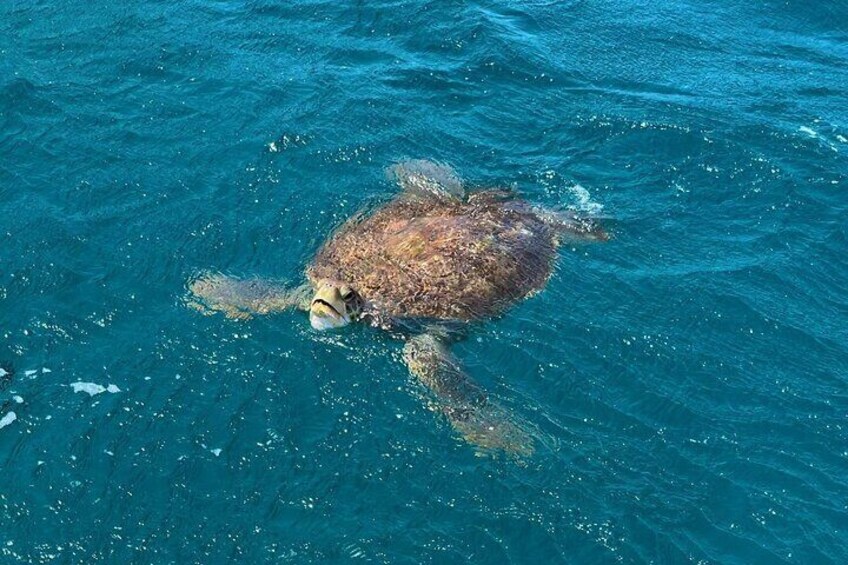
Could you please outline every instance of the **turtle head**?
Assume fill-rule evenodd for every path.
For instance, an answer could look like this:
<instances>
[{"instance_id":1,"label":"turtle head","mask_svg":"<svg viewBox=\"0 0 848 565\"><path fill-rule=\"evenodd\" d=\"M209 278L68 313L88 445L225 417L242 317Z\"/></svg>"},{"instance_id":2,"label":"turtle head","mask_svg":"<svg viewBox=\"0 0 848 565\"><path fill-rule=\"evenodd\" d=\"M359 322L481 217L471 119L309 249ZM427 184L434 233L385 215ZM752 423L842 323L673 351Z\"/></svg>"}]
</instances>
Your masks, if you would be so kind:
<instances>
[{"instance_id":1,"label":"turtle head","mask_svg":"<svg viewBox=\"0 0 848 565\"><path fill-rule=\"evenodd\" d=\"M310 304L309 314L311 326L318 331L323 330L344 327L359 316L362 306L362 302L360 297L353 289L346 285L328 282L322 282L315 293Z\"/></svg>"}]
</instances>

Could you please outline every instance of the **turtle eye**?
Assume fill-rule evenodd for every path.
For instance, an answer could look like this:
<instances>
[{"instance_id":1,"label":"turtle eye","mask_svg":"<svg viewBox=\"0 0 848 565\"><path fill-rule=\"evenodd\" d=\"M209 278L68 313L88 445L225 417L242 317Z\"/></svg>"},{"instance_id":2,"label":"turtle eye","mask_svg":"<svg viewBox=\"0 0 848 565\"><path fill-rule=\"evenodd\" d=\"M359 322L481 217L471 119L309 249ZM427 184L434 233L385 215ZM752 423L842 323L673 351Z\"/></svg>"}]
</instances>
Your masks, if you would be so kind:
<instances>
[{"instance_id":1,"label":"turtle eye","mask_svg":"<svg viewBox=\"0 0 848 565\"><path fill-rule=\"evenodd\" d=\"M353 299L355 296L354 292L350 289L345 287L341 289L341 296L344 301L347 302Z\"/></svg>"}]
</instances>

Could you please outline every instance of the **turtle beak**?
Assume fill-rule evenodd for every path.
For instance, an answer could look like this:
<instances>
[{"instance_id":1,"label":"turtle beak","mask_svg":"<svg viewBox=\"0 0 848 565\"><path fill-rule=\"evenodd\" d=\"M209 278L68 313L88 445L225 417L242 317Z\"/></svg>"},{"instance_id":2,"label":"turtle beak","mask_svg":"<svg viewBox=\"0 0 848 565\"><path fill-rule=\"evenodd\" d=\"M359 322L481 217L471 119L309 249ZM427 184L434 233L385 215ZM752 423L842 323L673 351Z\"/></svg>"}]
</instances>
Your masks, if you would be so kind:
<instances>
[{"instance_id":1,"label":"turtle beak","mask_svg":"<svg viewBox=\"0 0 848 565\"><path fill-rule=\"evenodd\" d=\"M313 328L320 331L343 327L350 323L351 318L344 300L342 298L338 288L331 285L322 285L313 297L310 307L310 323Z\"/></svg>"}]
</instances>

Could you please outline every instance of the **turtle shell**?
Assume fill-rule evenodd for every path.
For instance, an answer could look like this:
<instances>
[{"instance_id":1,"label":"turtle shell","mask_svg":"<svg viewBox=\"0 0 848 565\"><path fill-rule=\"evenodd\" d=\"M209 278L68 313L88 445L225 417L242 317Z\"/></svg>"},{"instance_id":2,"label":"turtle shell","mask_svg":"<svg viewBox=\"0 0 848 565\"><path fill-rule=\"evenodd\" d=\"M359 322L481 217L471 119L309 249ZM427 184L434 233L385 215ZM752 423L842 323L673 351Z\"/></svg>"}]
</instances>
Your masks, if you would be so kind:
<instances>
[{"instance_id":1,"label":"turtle shell","mask_svg":"<svg viewBox=\"0 0 848 565\"><path fill-rule=\"evenodd\" d=\"M523 201L503 198L503 191L473 193L465 202L456 199L421 198L405 195L378 208L369 215L349 220L319 249L306 274L314 285L324 280L347 284L359 293L366 305L364 313L383 319L425 318L466 321L495 315L516 301L543 287L551 273L557 245L556 232Z\"/></svg>"}]
</instances>

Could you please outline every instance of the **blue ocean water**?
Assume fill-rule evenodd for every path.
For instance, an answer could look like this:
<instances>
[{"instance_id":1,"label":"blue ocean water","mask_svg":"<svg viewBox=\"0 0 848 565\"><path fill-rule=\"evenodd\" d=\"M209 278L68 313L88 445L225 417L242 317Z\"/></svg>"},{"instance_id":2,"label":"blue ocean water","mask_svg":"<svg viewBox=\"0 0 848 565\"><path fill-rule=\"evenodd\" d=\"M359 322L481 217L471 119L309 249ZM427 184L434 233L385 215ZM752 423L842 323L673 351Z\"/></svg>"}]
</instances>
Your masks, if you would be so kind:
<instances>
[{"instance_id":1,"label":"blue ocean water","mask_svg":"<svg viewBox=\"0 0 848 565\"><path fill-rule=\"evenodd\" d=\"M4 0L0 5L0 363L15 375L0 378L0 551L2 563L225 563L356 561L383 563L845 563L848 559L848 196L848 5L844 2L549 1L401 2L257 1L84 2ZM298 312L239 323L193 312L182 304L186 281L203 268L295 280L324 237L352 213L395 192L384 167L407 157L448 161L473 186L509 186L542 205L576 208L606 217L616 238L603 245L566 247L547 290L478 328L453 349L476 380L536 430L536 454L524 461L480 456L420 402L400 357L401 343L365 326L319 335ZM95 396L73 390L72 382L114 387Z\"/></svg>"}]
</instances>

